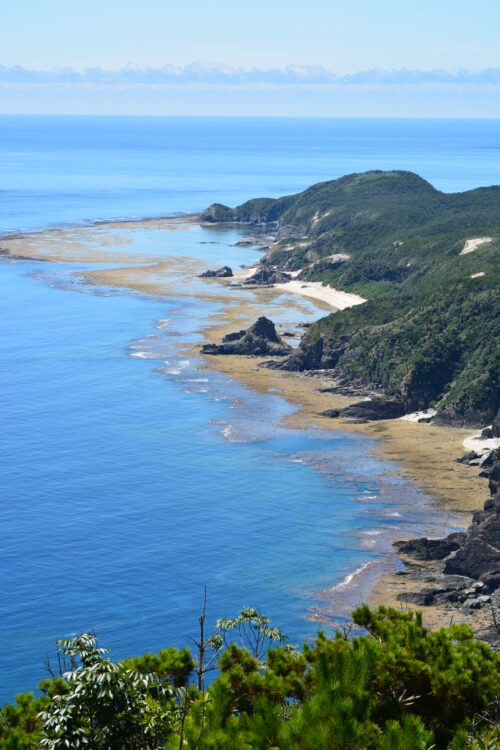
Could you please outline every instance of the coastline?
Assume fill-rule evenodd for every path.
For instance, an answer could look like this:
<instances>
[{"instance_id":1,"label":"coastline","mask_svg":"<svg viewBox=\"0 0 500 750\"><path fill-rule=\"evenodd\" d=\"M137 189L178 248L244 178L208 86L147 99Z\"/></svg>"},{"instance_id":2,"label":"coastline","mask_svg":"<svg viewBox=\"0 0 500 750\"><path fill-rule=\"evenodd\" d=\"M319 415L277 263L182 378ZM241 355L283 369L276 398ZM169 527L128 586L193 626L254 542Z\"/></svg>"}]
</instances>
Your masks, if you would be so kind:
<instances>
[{"instance_id":1,"label":"coastline","mask_svg":"<svg viewBox=\"0 0 500 750\"><path fill-rule=\"evenodd\" d=\"M463 441L471 435L470 429L420 424L399 419L360 424L320 415L326 409L341 408L359 399L320 391L331 386L331 381L322 373L313 376L269 369L261 366L263 359L245 356L214 357L200 354L202 343L218 341L227 333L247 327L285 292L300 292L282 303L300 316L302 295L299 290L273 288L242 289L227 283L202 282L199 288L191 290L183 286L203 269L203 263L197 259L180 256L163 257L153 254L135 255L128 252L127 242L114 233L119 227L181 231L198 222L175 218L98 224L97 232L112 232L108 238L101 236L101 250L97 252L78 240L82 230L88 235L97 227L49 230L34 236L13 238L13 256L62 262L128 264L120 267L75 272L87 284L121 287L147 294L195 297L220 303L220 309L199 328L198 333L204 338L201 343L180 345L180 350L201 360L204 368L222 372L260 393L275 393L296 407L293 413L284 418L285 425L295 428L335 430L360 433L376 440L375 455L398 463L399 474L425 491L436 500L445 512L460 514L465 528L472 512L481 506L485 493L485 481L478 476L477 469L454 461L464 453ZM369 602L406 606L396 600L398 589L406 584L397 574L398 563L394 554L374 577L373 570L365 571L370 583ZM320 298L315 300L319 308L331 311L332 303ZM351 584L352 579L335 587L338 593ZM431 615L442 624L449 614ZM117 253L109 250L118 246L122 249Z\"/></svg>"},{"instance_id":2,"label":"coastline","mask_svg":"<svg viewBox=\"0 0 500 750\"><path fill-rule=\"evenodd\" d=\"M237 355L220 357L200 354L201 344L192 348L191 353L202 356L205 368L221 371L240 380L251 388L262 393L276 392L298 408L286 420L288 424L304 429L317 427L364 434L378 441L377 455L400 463L403 475L437 499L445 510L464 514L464 527L468 523L469 515L481 505L486 491L486 484L475 468L454 461L464 453L463 442L471 433L471 429L418 423L397 419L359 424L344 419L321 416L321 412L333 408L342 408L360 399L320 391L331 386L331 381L323 374L311 376L261 367L267 359ZM231 308L216 320L211 322L201 331L206 341L217 341L229 332L245 327L252 318L248 310Z\"/></svg>"}]
</instances>

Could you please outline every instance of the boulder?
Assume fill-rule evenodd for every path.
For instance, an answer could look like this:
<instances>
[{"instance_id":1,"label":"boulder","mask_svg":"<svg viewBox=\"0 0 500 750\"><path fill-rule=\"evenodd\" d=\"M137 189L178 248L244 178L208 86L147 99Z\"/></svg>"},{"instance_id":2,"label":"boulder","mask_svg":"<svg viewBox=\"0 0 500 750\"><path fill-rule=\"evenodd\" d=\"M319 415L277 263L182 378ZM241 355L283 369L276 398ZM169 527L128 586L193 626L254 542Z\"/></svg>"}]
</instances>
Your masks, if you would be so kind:
<instances>
[{"instance_id":1,"label":"boulder","mask_svg":"<svg viewBox=\"0 0 500 750\"><path fill-rule=\"evenodd\" d=\"M398 600L423 606L463 602L477 598L482 594L482 589L481 585L468 578L460 576L446 576L440 573L435 573L434 575L426 578L426 582L431 584L431 586L427 586L419 591L411 592L403 592L397 596Z\"/></svg>"},{"instance_id":2,"label":"boulder","mask_svg":"<svg viewBox=\"0 0 500 750\"><path fill-rule=\"evenodd\" d=\"M226 278L234 276L232 270L229 266L223 266L222 268L215 270L208 270L200 275L200 278Z\"/></svg>"},{"instance_id":3,"label":"boulder","mask_svg":"<svg viewBox=\"0 0 500 750\"><path fill-rule=\"evenodd\" d=\"M491 574L500 571L500 549L494 547L479 535L475 538L469 536L464 545L455 552L451 557L446 560L444 568L444 572L460 575L465 575L477 579L486 574Z\"/></svg>"},{"instance_id":4,"label":"boulder","mask_svg":"<svg viewBox=\"0 0 500 750\"><path fill-rule=\"evenodd\" d=\"M470 609L478 609L483 607L491 602L491 596L487 595L481 595L474 598L466 599L464 602L464 606Z\"/></svg>"},{"instance_id":5,"label":"boulder","mask_svg":"<svg viewBox=\"0 0 500 750\"><path fill-rule=\"evenodd\" d=\"M229 334L223 338L221 344L207 344L202 347L202 353L214 355L245 355L268 356L287 356L292 350L291 346L284 342L276 332L274 323L262 315L249 329Z\"/></svg>"},{"instance_id":6,"label":"boulder","mask_svg":"<svg viewBox=\"0 0 500 750\"><path fill-rule=\"evenodd\" d=\"M445 558L460 547L459 540L460 537L465 537L465 534L457 534L455 539L445 538L447 539L429 539L425 537L421 538L411 539L407 541L398 541L394 545L399 552L418 560L441 560Z\"/></svg>"},{"instance_id":7,"label":"boulder","mask_svg":"<svg viewBox=\"0 0 500 750\"><path fill-rule=\"evenodd\" d=\"M334 409L323 412L323 416L327 416L347 418L356 423L365 423L371 421L400 418L405 412L404 406L401 402L394 400L388 400L381 398L376 398L352 404L340 410Z\"/></svg>"},{"instance_id":8,"label":"boulder","mask_svg":"<svg viewBox=\"0 0 500 750\"><path fill-rule=\"evenodd\" d=\"M480 460L480 454L474 451L471 451L456 459L456 463L464 464L466 465L470 465L472 461Z\"/></svg>"}]
</instances>

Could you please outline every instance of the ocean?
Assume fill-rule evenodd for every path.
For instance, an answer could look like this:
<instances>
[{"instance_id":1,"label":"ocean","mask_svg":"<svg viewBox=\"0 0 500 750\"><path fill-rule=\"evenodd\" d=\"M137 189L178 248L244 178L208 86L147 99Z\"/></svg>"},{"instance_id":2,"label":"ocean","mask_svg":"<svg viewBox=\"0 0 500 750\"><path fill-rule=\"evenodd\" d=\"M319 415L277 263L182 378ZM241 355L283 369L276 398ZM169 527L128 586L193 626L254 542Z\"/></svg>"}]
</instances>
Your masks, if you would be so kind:
<instances>
[{"instance_id":1,"label":"ocean","mask_svg":"<svg viewBox=\"0 0 500 750\"><path fill-rule=\"evenodd\" d=\"M243 605L261 608L297 642L313 637L319 623L329 628L328 592L346 588L355 570L385 560L393 535L437 530L452 523L426 495L398 476L398 467L376 457L371 439L337 431L297 430L285 427L282 420L294 408L275 393L257 394L224 375L202 369L196 358L185 358L179 347L200 340L200 330L219 303L190 296L147 295L112 287L90 287L73 272L90 267L84 264L4 259L0 266L0 415L0 491L1 495L0 566L3 612L0 621L0 702L37 685L56 640L93 628L116 659L186 641L195 631L206 584L208 593L208 621L235 615ZM30 232L48 227L84 227L96 222L195 212L216 201L234 205L254 196L290 194L318 181L372 168L414 170L444 191L457 191L500 182L500 123L496 121L354 120L189 118L0 117L0 232ZM138 238L144 252L162 242L161 252L207 262L246 264L255 259L255 249L233 247L242 234L235 230L222 231L215 242L209 230L191 226L181 237L173 231L167 240L149 232ZM324 312L304 302L304 317L312 320Z\"/></svg>"}]
</instances>

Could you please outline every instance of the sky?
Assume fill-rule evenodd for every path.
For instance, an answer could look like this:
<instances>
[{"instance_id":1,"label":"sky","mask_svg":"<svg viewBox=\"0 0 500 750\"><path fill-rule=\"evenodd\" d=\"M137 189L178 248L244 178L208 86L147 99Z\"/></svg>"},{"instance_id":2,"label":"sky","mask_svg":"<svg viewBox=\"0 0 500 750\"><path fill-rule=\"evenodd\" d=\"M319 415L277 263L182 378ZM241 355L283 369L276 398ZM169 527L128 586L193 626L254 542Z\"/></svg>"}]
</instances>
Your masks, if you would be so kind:
<instances>
[{"instance_id":1,"label":"sky","mask_svg":"<svg viewBox=\"0 0 500 750\"><path fill-rule=\"evenodd\" d=\"M224 0L172 2L168 0L43 0L4 0L0 28L0 113L13 113L262 115L375 116L465 116L500 117L500 0L418 0L254 0L244 3Z\"/></svg>"}]
</instances>

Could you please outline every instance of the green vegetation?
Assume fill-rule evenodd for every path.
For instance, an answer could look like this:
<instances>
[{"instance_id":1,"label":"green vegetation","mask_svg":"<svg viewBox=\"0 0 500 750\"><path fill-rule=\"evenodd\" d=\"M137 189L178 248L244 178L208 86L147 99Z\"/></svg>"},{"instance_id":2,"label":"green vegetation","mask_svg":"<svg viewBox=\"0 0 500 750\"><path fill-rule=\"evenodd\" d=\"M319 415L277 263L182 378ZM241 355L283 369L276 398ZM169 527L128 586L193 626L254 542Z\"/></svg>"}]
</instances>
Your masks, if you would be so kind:
<instances>
[{"instance_id":1,"label":"green vegetation","mask_svg":"<svg viewBox=\"0 0 500 750\"><path fill-rule=\"evenodd\" d=\"M41 696L25 693L2 709L0 721L0 749L8 750L76 748L153 750L157 748L211 750L422 750L445 748L452 750L494 750L500 741L500 656L486 644L474 640L468 626L455 626L432 633L423 626L420 614L380 608L374 612L364 605L352 615L359 632L338 631L332 639L320 631L315 642L300 649L288 646L282 632L254 609L243 609L236 619L219 621L213 634L205 635L205 614L200 619L200 638L194 641L196 659L185 649L172 648L119 663L112 662L104 649L98 648L95 637L88 634L60 643L60 659L64 664L64 673L40 684ZM219 672L207 687L205 678L216 664Z\"/></svg>"},{"instance_id":2,"label":"green vegetation","mask_svg":"<svg viewBox=\"0 0 500 750\"><path fill-rule=\"evenodd\" d=\"M434 406L452 420L481 425L492 421L500 407L500 351L498 347L500 328L500 265L497 258L500 247L500 187L482 188L458 194L443 194L415 174L404 172L367 172L315 185L302 193L277 200L263 199L250 201L235 209L214 205L205 213L206 220L249 222L254 230L274 228L280 239L264 261L286 271L301 271L299 279L320 281L343 290L360 294L370 301L364 305L322 318L306 335L304 346L322 336L326 349L335 349L334 374L359 386L381 389L388 395L401 399L409 410ZM494 240L465 255L460 255L467 239L490 236ZM350 256L343 262L331 257L341 254Z\"/></svg>"}]
</instances>

